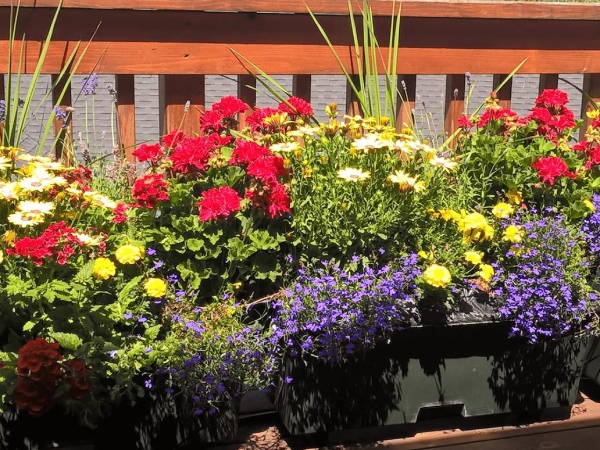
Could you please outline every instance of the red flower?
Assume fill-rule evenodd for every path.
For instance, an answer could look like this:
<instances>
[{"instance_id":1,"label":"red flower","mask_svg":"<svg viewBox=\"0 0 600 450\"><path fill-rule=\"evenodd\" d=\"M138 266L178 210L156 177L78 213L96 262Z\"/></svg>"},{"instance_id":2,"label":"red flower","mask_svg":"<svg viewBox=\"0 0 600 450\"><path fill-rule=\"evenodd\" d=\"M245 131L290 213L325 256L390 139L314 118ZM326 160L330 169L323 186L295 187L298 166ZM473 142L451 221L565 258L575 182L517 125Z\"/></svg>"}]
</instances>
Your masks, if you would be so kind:
<instances>
[{"instance_id":1,"label":"red flower","mask_svg":"<svg viewBox=\"0 0 600 450\"><path fill-rule=\"evenodd\" d=\"M41 375L42 372L46 372L56 374L59 378L62 374L58 361L64 358L59 351L60 346L56 343L52 343L48 342L42 338L38 338L29 341L20 348L18 353L17 368L18 374L22 376L30 376L33 380L43 378Z\"/></svg>"},{"instance_id":2,"label":"red flower","mask_svg":"<svg viewBox=\"0 0 600 450\"><path fill-rule=\"evenodd\" d=\"M215 148L220 148L227 145L233 141L233 137L229 136L223 136L217 133L212 133L207 136L207 137L211 145Z\"/></svg>"},{"instance_id":3,"label":"red flower","mask_svg":"<svg viewBox=\"0 0 600 450\"><path fill-rule=\"evenodd\" d=\"M269 185L277 182L279 177L287 176L288 172L285 168L283 158L274 155L272 156L267 156L254 161L248 165L247 170L248 175L252 176L260 180Z\"/></svg>"},{"instance_id":4,"label":"red flower","mask_svg":"<svg viewBox=\"0 0 600 450\"><path fill-rule=\"evenodd\" d=\"M38 237L26 237L18 240L14 243L13 247L6 250L7 254L23 256L31 259L34 264L39 266L43 264L43 260L56 254L58 263L62 265L66 263L70 257L76 252L72 245L81 246L82 244L75 235L76 229L66 226L65 222L61 221L48 226L46 230Z\"/></svg>"},{"instance_id":5,"label":"red flower","mask_svg":"<svg viewBox=\"0 0 600 450\"><path fill-rule=\"evenodd\" d=\"M241 164L247 164L266 156L273 156L268 147L260 146L254 142L250 141L238 140L232 154L229 162L234 165Z\"/></svg>"},{"instance_id":6,"label":"red flower","mask_svg":"<svg viewBox=\"0 0 600 450\"><path fill-rule=\"evenodd\" d=\"M287 192L286 186L280 183L276 183L269 186L266 197L268 215L272 218L276 218L285 213L290 212L290 198Z\"/></svg>"},{"instance_id":7,"label":"red flower","mask_svg":"<svg viewBox=\"0 0 600 450\"><path fill-rule=\"evenodd\" d=\"M540 177L543 182L553 185L557 177L566 176L570 178L575 178L575 174L569 171L568 165L566 163L562 158L554 156L550 156L546 157L543 157L537 160L532 166L533 168L537 170Z\"/></svg>"},{"instance_id":8,"label":"red flower","mask_svg":"<svg viewBox=\"0 0 600 450\"><path fill-rule=\"evenodd\" d=\"M127 210L129 209L129 205L125 204L126 203L119 202L115 208L113 210L113 217L112 222L117 223L122 223L127 222L128 219L127 214Z\"/></svg>"},{"instance_id":9,"label":"red flower","mask_svg":"<svg viewBox=\"0 0 600 450\"><path fill-rule=\"evenodd\" d=\"M573 144L572 150L577 151L586 151L590 149L591 143L585 140L583 140L574 145Z\"/></svg>"},{"instance_id":10,"label":"red flower","mask_svg":"<svg viewBox=\"0 0 600 450\"><path fill-rule=\"evenodd\" d=\"M172 162L172 168L174 172L182 173L186 174L195 171L202 171L206 170L208 166L208 162L212 156L215 148L214 139L204 136L190 137L184 139L180 144L172 153L169 158Z\"/></svg>"},{"instance_id":11,"label":"red flower","mask_svg":"<svg viewBox=\"0 0 600 450\"><path fill-rule=\"evenodd\" d=\"M41 236L36 238L28 237L20 239L15 242L13 247L6 250L7 254L12 255L17 255L29 258L31 259L34 265L42 265L44 259L53 255L52 251L57 242L49 242Z\"/></svg>"},{"instance_id":12,"label":"red flower","mask_svg":"<svg viewBox=\"0 0 600 450\"><path fill-rule=\"evenodd\" d=\"M143 207L151 209L155 207L158 202L168 200L169 196L167 191L168 183L162 174L149 174L137 179L134 184L132 190L132 196L138 202L133 206L138 207Z\"/></svg>"},{"instance_id":13,"label":"red flower","mask_svg":"<svg viewBox=\"0 0 600 450\"><path fill-rule=\"evenodd\" d=\"M593 166L598 165L600 165L600 147L595 147L588 152L588 159L585 164L585 167L589 169Z\"/></svg>"},{"instance_id":14,"label":"red flower","mask_svg":"<svg viewBox=\"0 0 600 450\"><path fill-rule=\"evenodd\" d=\"M91 388L91 384L88 375L91 371L84 362L78 359L73 359L63 363L63 367L66 372L66 380L70 386L71 390L69 395L76 400L83 400Z\"/></svg>"},{"instance_id":15,"label":"red flower","mask_svg":"<svg viewBox=\"0 0 600 450\"><path fill-rule=\"evenodd\" d=\"M310 103L298 97L291 97L287 99L287 103L289 103L289 105L284 102L282 102L278 105L278 109L291 115L311 116L315 113Z\"/></svg>"},{"instance_id":16,"label":"red flower","mask_svg":"<svg viewBox=\"0 0 600 450\"><path fill-rule=\"evenodd\" d=\"M465 129L472 128L474 125L473 121L471 121L469 116L464 114L458 119L458 123L461 128L467 128Z\"/></svg>"},{"instance_id":17,"label":"red flower","mask_svg":"<svg viewBox=\"0 0 600 450\"><path fill-rule=\"evenodd\" d=\"M39 416L46 410L53 398L56 390L56 385L54 384L37 382L31 379L24 377L18 377L14 392L15 404L18 409L27 411L31 416Z\"/></svg>"},{"instance_id":18,"label":"red flower","mask_svg":"<svg viewBox=\"0 0 600 450\"><path fill-rule=\"evenodd\" d=\"M279 109L269 108L260 108L255 110L246 118L246 122L250 127L253 132L255 132L265 127L264 119L273 115L279 112Z\"/></svg>"},{"instance_id":19,"label":"red flower","mask_svg":"<svg viewBox=\"0 0 600 450\"><path fill-rule=\"evenodd\" d=\"M508 108L501 108L499 109L487 109L481 117L478 123L478 127L481 128L487 125L490 121L499 120L513 120L518 118L517 113Z\"/></svg>"},{"instance_id":20,"label":"red flower","mask_svg":"<svg viewBox=\"0 0 600 450\"><path fill-rule=\"evenodd\" d=\"M85 192L92 190L89 185L92 180L92 171L85 166L79 165L77 168L68 170L61 174L62 177L66 179L69 184L76 183L77 187Z\"/></svg>"},{"instance_id":21,"label":"red flower","mask_svg":"<svg viewBox=\"0 0 600 450\"><path fill-rule=\"evenodd\" d=\"M180 130L172 130L171 132L161 137L161 141L165 147L169 148L173 148L177 146L185 137L184 133Z\"/></svg>"},{"instance_id":22,"label":"red flower","mask_svg":"<svg viewBox=\"0 0 600 450\"><path fill-rule=\"evenodd\" d=\"M561 90L557 89L545 89L535 100L536 105L540 106L544 106L548 108L552 108L553 107L558 109L565 105L569 102L568 95L567 93Z\"/></svg>"},{"instance_id":23,"label":"red flower","mask_svg":"<svg viewBox=\"0 0 600 450\"><path fill-rule=\"evenodd\" d=\"M244 112L250 108L245 102L234 96L227 96L222 98L219 102L213 104L212 110L220 113L223 117L228 118L232 118L239 113Z\"/></svg>"},{"instance_id":24,"label":"red flower","mask_svg":"<svg viewBox=\"0 0 600 450\"><path fill-rule=\"evenodd\" d=\"M135 150L132 154L137 158L139 162L151 161L153 163L157 163L163 155L162 148L160 144L156 144L152 145L143 144Z\"/></svg>"},{"instance_id":25,"label":"red flower","mask_svg":"<svg viewBox=\"0 0 600 450\"><path fill-rule=\"evenodd\" d=\"M213 130L217 132L224 128L222 121L225 117L220 111L212 110L206 110L200 117L200 127L203 132L205 132L209 130Z\"/></svg>"},{"instance_id":26,"label":"red flower","mask_svg":"<svg viewBox=\"0 0 600 450\"><path fill-rule=\"evenodd\" d=\"M239 211L241 199L235 190L228 186L209 189L202 194L202 198L197 204L199 207L199 219L204 222L219 218L220 217L228 217L232 212Z\"/></svg>"}]
</instances>

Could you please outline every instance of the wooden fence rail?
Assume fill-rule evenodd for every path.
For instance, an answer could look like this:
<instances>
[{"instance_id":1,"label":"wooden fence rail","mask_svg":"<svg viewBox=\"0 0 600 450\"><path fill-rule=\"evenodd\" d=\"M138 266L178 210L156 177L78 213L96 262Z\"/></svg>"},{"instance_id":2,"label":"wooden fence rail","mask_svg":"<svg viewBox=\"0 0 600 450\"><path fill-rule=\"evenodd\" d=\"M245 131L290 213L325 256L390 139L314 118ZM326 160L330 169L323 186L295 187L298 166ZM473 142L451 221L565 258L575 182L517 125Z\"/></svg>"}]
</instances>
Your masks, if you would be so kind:
<instances>
[{"instance_id":1,"label":"wooden fence rail","mask_svg":"<svg viewBox=\"0 0 600 450\"><path fill-rule=\"evenodd\" d=\"M285 0L274 2L270 0L116 0L65 0L43 70L44 74L57 74L78 41L88 42L97 28L78 73L116 74L119 131L122 143L128 150L136 146L134 74L161 74L160 101L164 130L176 128L183 121L186 102L191 102L182 128L189 133L198 131L198 117L205 105L205 74L238 74L238 95L252 106L256 102L255 82L230 50L236 50L271 75L293 75L293 94L310 100L311 74L341 74L339 66L306 11L306 4L317 15L350 72L356 73L346 0ZM402 14L398 74L403 81L404 98L399 123L406 122L414 107L417 74L446 74L445 129L451 133L464 109L465 73L494 74L494 87L523 60L527 59L520 72L540 75L540 89L556 87L559 73L584 73L584 89L596 100L600 100L600 4L554 4L499 2L425 2L408 1L400 3ZM29 74L34 70L57 0L21 0L18 37L25 35L23 70ZM0 74L7 72L8 28L11 0L0 0ZM386 41L393 4L390 0L371 0L381 44ZM508 82L498 94L501 105L510 106L512 84ZM581 114L590 106L585 97ZM387 48L382 48L382 60L386 60ZM71 99L67 96L62 102L67 107ZM0 99L5 87L0 82Z\"/></svg>"}]
</instances>

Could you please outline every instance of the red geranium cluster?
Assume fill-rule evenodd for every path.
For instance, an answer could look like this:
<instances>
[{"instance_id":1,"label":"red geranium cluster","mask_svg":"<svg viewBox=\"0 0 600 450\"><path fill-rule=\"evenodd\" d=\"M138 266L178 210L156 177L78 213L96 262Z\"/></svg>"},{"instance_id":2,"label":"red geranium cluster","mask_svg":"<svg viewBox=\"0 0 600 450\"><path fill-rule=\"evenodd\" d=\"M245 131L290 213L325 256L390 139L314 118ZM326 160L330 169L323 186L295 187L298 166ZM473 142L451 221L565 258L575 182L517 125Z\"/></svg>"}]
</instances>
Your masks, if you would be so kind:
<instances>
[{"instance_id":1,"label":"red geranium cluster","mask_svg":"<svg viewBox=\"0 0 600 450\"><path fill-rule=\"evenodd\" d=\"M302 99L298 97L291 97L287 99L287 103L282 101L278 106L279 110L287 113L292 116L301 116L308 117L313 115L314 111L312 107L309 103Z\"/></svg>"},{"instance_id":2,"label":"red geranium cluster","mask_svg":"<svg viewBox=\"0 0 600 450\"><path fill-rule=\"evenodd\" d=\"M149 144L143 144L135 150L133 154L139 162L149 161L154 164L160 160L163 155L163 151L160 144L147 145Z\"/></svg>"},{"instance_id":3,"label":"red geranium cluster","mask_svg":"<svg viewBox=\"0 0 600 450\"><path fill-rule=\"evenodd\" d=\"M164 146L168 148L173 148L177 146L185 137L184 133L180 130L172 130L171 132L161 137L161 141Z\"/></svg>"},{"instance_id":4,"label":"red geranium cluster","mask_svg":"<svg viewBox=\"0 0 600 450\"><path fill-rule=\"evenodd\" d=\"M159 201L169 200L169 195L167 191L168 183L162 174L148 174L137 179L134 183L132 190L132 195L136 202L135 207L143 207L151 209L154 208Z\"/></svg>"},{"instance_id":5,"label":"red geranium cluster","mask_svg":"<svg viewBox=\"0 0 600 450\"><path fill-rule=\"evenodd\" d=\"M564 176L574 179L577 175L570 171L568 166L562 158L555 156L547 156L539 159L531 166L537 170L542 181L551 185L554 185L556 178Z\"/></svg>"},{"instance_id":6,"label":"red geranium cluster","mask_svg":"<svg viewBox=\"0 0 600 450\"><path fill-rule=\"evenodd\" d=\"M120 224L121 223L127 222L128 219L127 214L127 210L129 209L129 205L125 203L119 202L115 208L113 210L113 217L112 222Z\"/></svg>"},{"instance_id":7,"label":"red geranium cluster","mask_svg":"<svg viewBox=\"0 0 600 450\"><path fill-rule=\"evenodd\" d=\"M172 170L177 173L187 174L191 172L200 172L208 169L208 162L219 144L215 142L215 138L210 136L199 136L197 137L187 137L183 139L173 151L169 157L172 163Z\"/></svg>"},{"instance_id":8,"label":"red geranium cluster","mask_svg":"<svg viewBox=\"0 0 600 450\"><path fill-rule=\"evenodd\" d=\"M19 349L16 369L18 378L15 390L15 402L18 409L23 409L35 416L42 414L50 404L53 399L60 382L65 378L71 387L70 394L72 398L80 400L84 398L91 386L87 377L90 371L82 361L74 359L61 364L63 357L59 350L59 344L51 343L41 338L37 338L28 342Z\"/></svg>"},{"instance_id":9,"label":"red geranium cluster","mask_svg":"<svg viewBox=\"0 0 600 450\"><path fill-rule=\"evenodd\" d=\"M545 89L536 99L536 104L529 115L523 119L526 121L534 120L538 125L537 133L542 136L556 143L565 130L576 126L574 113L565 105L569 102L567 93L557 89Z\"/></svg>"},{"instance_id":10,"label":"red geranium cluster","mask_svg":"<svg viewBox=\"0 0 600 450\"><path fill-rule=\"evenodd\" d=\"M278 109L266 107L267 108L257 108L247 117L246 122L250 128L252 132L257 132L263 130L266 126L265 119L274 115L280 112Z\"/></svg>"},{"instance_id":11,"label":"red geranium cluster","mask_svg":"<svg viewBox=\"0 0 600 450\"><path fill-rule=\"evenodd\" d=\"M218 132L230 126L235 122L237 114L247 111L249 107L245 102L234 96L227 96L222 98L219 102L213 104L210 110L204 111L200 118L200 127L203 132Z\"/></svg>"},{"instance_id":12,"label":"red geranium cluster","mask_svg":"<svg viewBox=\"0 0 600 450\"><path fill-rule=\"evenodd\" d=\"M482 114L477 124L478 128L485 127L489 122L497 120L501 120L505 122L514 121L519 118L518 117L517 113L508 108L500 108L496 109L492 108L489 108Z\"/></svg>"},{"instance_id":13,"label":"red geranium cluster","mask_svg":"<svg viewBox=\"0 0 600 450\"><path fill-rule=\"evenodd\" d=\"M300 117L307 119L315 113L310 103L298 97L290 97L284 102L279 103L278 108L261 108L254 110L252 114L247 117L246 121L252 132L274 132L276 126L265 122L266 119L278 113L282 113L283 112L289 115L292 120Z\"/></svg>"},{"instance_id":14,"label":"red geranium cluster","mask_svg":"<svg viewBox=\"0 0 600 450\"><path fill-rule=\"evenodd\" d=\"M30 258L35 265L42 265L45 259L55 256L58 264L63 265L67 263L69 258L84 245L76 235L77 230L66 225L66 223L61 221L48 226L46 230L38 237L25 237L14 242L13 246L6 250L7 254L21 256Z\"/></svg>"},{"instance_id":15,"label":"red geranium cluster","mask_svg":"<svg viewBox=\"0 0 600 450\"><path fill-rule=\"evenodd\" d=\"M228 217L231 213L240 210L241 199L236 191L228 186L209 189L202 194L202 198L197 204L199 207L199 219L204 222L223 217L224 218Z\"/></svg>"}]
</instances>

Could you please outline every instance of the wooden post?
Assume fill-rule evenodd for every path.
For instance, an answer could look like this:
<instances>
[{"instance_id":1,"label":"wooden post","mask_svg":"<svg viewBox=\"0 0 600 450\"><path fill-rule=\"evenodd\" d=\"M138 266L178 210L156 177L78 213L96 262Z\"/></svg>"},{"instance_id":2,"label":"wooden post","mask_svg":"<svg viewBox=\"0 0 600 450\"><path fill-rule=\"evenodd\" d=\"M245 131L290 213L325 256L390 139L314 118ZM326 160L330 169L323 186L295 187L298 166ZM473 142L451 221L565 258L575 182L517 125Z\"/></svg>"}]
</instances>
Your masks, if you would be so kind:
<instances>
[{"instance_id":1,"label":"wooden post","mask_svg":"<svg viewBox=\"0 0 600 450\"><path fill-rule=\"evenodd\" d=\"M57 137L55 151L55 156L57 161L61 161L67 165L72 164L74 159L72 153L72 101L70 81L68 79L68 73L65 73L62 78L57 75L51 75L53 89L52 94L53 106L59 108L65 113L66 117L64 120L55 116L54 122L55 136Z\"/></svg>"},{"instance_id":2,"label":"wooden post","mask_svg":"<svg viewBox=\"0 0 600 450\"><path fill-rule=\"evenodd\" d=\"M351 116L360 115L363 113L361 110L359 101L349 82L346 82L346 113ZM359 75L351 75L352 82L357 89L359 89Z\"/></svg>"},{"instance_id":3,"label":"wooden post","mask_svg":"<svg viewBox=\"0 0 600 450\"><path fill-rule=\"evenodd\" d=\"M410 127L414 127L414 112L416 104L415 102L416 96L416 75L398 75L398 83L397 88L399 93L397 100L397 109L396 126L398 130L406 126Z\"/></svg>"},{"instance_id":4,"label":"wooden post","mask_svg":"<svg viewBox=\"0 0 600 450\"><path fill-rule=\"evenodd\" d=\"M593 102L597 104L600 102L600 74L585 74L583 81L583 92L588 95L591 99L583 95L582 103L581 117L584 119L584 123L580 131L580 138L583 139L588 127L591 123L593 119L588 118L586 115L587 111L594 110Z\"/></svg>"},{"instance_id":5,"label":"wooden post","mask_svg":"<svg viewBox=\"0 0 600 450\"><path fill-rule=\"evenodd\" d=\"M163 114L162 120L163 134L167 133L173 130L180 129L187 135L191 135L199 133L200 129L199 118L205 107L205 79L204 75L161 75L160 80L159 92L160 94L160 108Z\"/></svg>"},{"instance_id":6,"label":"wooden post","mask_svg":"<svg viewBox=\"0 0 600 450\"><path fill-rule=\"evenodd\" d=\"M134 75L115 75L115 87L117 94L117 112L118 128L119 144L127 162L134 162L135 160L132 154L136 145L136 131L135 108L135 80Z\"/></svg>"},{"instance_id":7,"label":"wooden post","mask_svg":"<svg viewBox=\"0 0 600 450\"><path fill-rule=\"evenodd\" d=\"M464 113L465 83L465 74L451 74L446 77L445 110L445 131L449 136L455 131L458 125L458 120Z\"/></svg>"},{"instance_id":8,"label":"wooden post","mask_svg":"<svg viewBox=\"0 0 600 450\"><path fill-rule=\"evenodd\" d=\"M255 108L256 104L256 78L252 75L238 75L238 97L246 103L252 108ZM253 111L248 111L244 113L240 113L238 118L239 124L239 129L243 129L246 124L246 117Z\"/></svg>"},{"instance_id":9,"label":"wooden post","mask_svg":"<svg viewBox=\"0 0 600 450\"><path fill-rule=\"evenodd\" d=\"M0 72L0 100L2 100L6 101L5 84L4 74ZM5 144L4 143L4 122L0 121L0 146Z\"/></svg>"},{"instance_id":10,"label":"wooden post","mask_svg":"<svg viewBox=\"0 0 600 450\"><path fill-rule=\"evenodd\" d=\"M511 78L498 90L497 94L496 94L499 106L503 108L511 108L512 84L513 78ZM502 82L507 76L507 74L493 74L493 89L495 90Z\"/></svg>"},{"instance_id":11,"label":"wooden post","mask_svg":"<svg viewBox=\"0 0 600 450\"><path fill-rule=\"evenodd\" d=\"M545 89L557 89L558 85L558 74L540 74L539 85L539 93L540 93Z\"/></svg>"},{"instance_id":12,"label":"wooden post","mask_svg":"<svg viewBox=\"0 0 600 450\"><path fill-rule=\"evenodd\" d=\"M311 101L311 75L293 75L293 86L292 91L294 96L299 97L309 102Z\"/></svg>"}]
</instances>

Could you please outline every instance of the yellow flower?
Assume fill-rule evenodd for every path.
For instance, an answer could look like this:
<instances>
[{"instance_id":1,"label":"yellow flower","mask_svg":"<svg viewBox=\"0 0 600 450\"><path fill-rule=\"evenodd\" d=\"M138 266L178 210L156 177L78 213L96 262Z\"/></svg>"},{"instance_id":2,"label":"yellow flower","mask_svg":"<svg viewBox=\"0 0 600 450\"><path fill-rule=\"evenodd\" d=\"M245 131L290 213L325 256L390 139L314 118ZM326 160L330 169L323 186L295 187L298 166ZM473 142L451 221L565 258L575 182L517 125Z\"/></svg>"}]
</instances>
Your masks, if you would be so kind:
<instances>
[{"instance_id":1,"label":"yellow flower","mask_svg":"<svg viewBox=\"0 0 600 450\"><path fill-rule=\"evenodd\" d=\"M167 285L165 281L161 279L157 278L149 278L144 284L144 288L147 295L151 297L158 298L162 297L166 294L167 290Z\"/></svg>"},{"instance_id":2,"label":"yellow flower","mask_svg":"<svg viewBox=\"0 0 600 450\"><path fill-rule=\"evenodd\" d=\"M20 212L31 215L41 216L46 215L51 213L54 208L54 203L50 202L23 201L22 201L17 205L17 208Z\"/></svg>"},{"instance_id":3,"label":"yellow flower","mask_svg":"<svg viewBox=\"0 0 600 450\"><path fill-rule=\"evenodd\" d=\"M379 134L368 134L363 137L353 141L351 146L353 149L367 153L371 150L374 150L388 148L392 148L396 145L394 142Z\"/></svg>"},{"instance_id":4,"label":"yellow flower","mask_svg":"<svg viewBox=\"0 0 600 450\"><path fill-rule=\"evenodd\" d=\"M423 277L427 283L435 287L446 287L451 281L451 275L448 269L441 265L433 264L427 267L423 273Z\"/></svg>"},{"instance_id":5,"label":"yellow flower","mask_svg":"<svg viewBox=\"0 0 600 450\"><path fill-rule=\"evenodd\" d=\"M8 216L8 221L13 224L22 227L27 227L39 224L44 221L44 217L41 215L34 215L26 214L21 212L17 212Z\"/></svg>"},{"instance_id":6,"label":"yellow flower","mask_svg":"<svg viewBox=\"0 0 600 450\"><path fill-rule=\"evenodd\" d=\"M481 264L480 267L479 276L485 281L490 281L495 273L494 269L491 265L487 264Z\"/></svg>"},{"instance_id":7,"label":"yellow flower","mask_svg":"<svg viewBox=\"0 0 600 450\"><path fill-rule=\"evenodd\" d=\"M306 178L311 178L313 173L313 169L310 167L305 167L303 170L303 177Z\"/></svg>"},{"instance_id":8,"label":"yellow flower","mask_svg":"<svg viewBox=\"0 0 600 450\"><path fill-rule=\"evenodd\" d=\"M588 199L587 199L583 201L584 205L592 212L595 212L596 210L596 208L592 202Z\"/></svg>"},{"instance_id":9,"label":"yellow flower","mask_svg":"<svg viewBox=\"0 0 600 450\"><path fill-rule=\"evenodd\" d=\"M290 153L295 151L299 149L300 147L298 143L294 142L289 142L291 143L281 143L275 144L270 146L270 150L273 152L277 152Z\"/></svg>"},{"instance_id":10,"label":"yellow flower","mask_svg":"<svg viewBox=\"0 0 600 450\"><path fill-rule=\"evenodd\" d=\"M14 182L6 183L8 182L0 182L0 199L9 200L14 200L18 198L19 192L19 187L18 183Z\"/></svg>"},{"instance_id":11,"label":"yellow flower","mask_svg":"<svg viewBox=\"0 0 600 450\"><path fill-rule=\"evenodd\" d=\"M510 202L517 205L522 203L523 201L523 197L521 192L516 190L509 190L507 194L507 197Z\"/></svg>"},{"instance_id":12,"label":"yellow flower","mask_svg":"<svg viewBox=\"0 0 600 450\"><path fill-rule=\"evenodd\" d=\"M118 248L115 252L115 256L118 261L122 264L133 264L141 259L144 253L144 248L135 245L127 244Z\"/></svg>"},{"instance_id":13,"label":"yellow flower","mask_svg":"<svg viewBox=\"0 0 600 450\"><path fill-rule=\"evenodd\" d=\"M483 252L475 251L466 251L464 255L464 258L466 261L476 265L481 264L483 256Z\"/></svg>"},{"instance_id":14,"label":"yellow flower","mask_svg":"<svg viewBox=\"0 0 600 450\"><path fill-rule=\"evenodd\" d=\"M11 159L3 156L0 156L0 169L7 169L11 167L13 162Z\"/></svg>"},{"instance_id":15,"label":"yellow flower","mask_svg":"<svg viewBox=\"0 0 600 450\"><path fill-rule=\"evenodd\" d=\"M513 243L517 243L521 242L525 234L525 233L522 227L513 225L509 225L504 231L503 236L503 240L508 241Z\"/></svg>"},{"instance_id":16,"label":"yellow flower","mask_svg":"<svg viewBox=\"0 0 600 450\"><path fill-rule=\"evenodd\" d=\"M413 190L417 192L423 191L425 187L423 183L419 181L417 177L413 177L402 171L398 169L393 175L388 176L388 180L393 183L398 185L400 191L405 192Z\"/></svg>"},{"instance_id":17,"label":"yellow flower","mask_svg":"<svg viewBox=\"0 0 600 450\"><path fill-rule=\"evenodd\" d=\"M86 201L89 201L92 205L109 209L114 209L117 205L117 203L111 199L103 195L93 191L83 192L83 196Z\"/></svg>"},{"instance_id":18,"label":"yellow flower","mask_svg":"<svg viewBox=\"0 0 600 450\"><path fill-rule=\"evenodd\" d=\"M465 242L477 242L491 239L494 234L494 230L488 223L486 218L482 214L475 212L467 214L463 214L461 218L458 222L458 228L462 231Z\"/></svg>"},{"instance_id":19,"label":"yellow flower","mask_svg":"<svg viewBox=\"0 0 600 450\"><path fill-rule=\"evenodd\" d=\"M423 259L428 260L433 259L434 256L433 251L427 252L423 250L422 250L418 252L418 256L422 258Z\"/></svg>"},{"instance_id":20,"label":"yellow flower","mask_svg":"<svg viewBox=\"0 0 600 450\"><path fill-rule=\"evenodd\" d=\"M452 221L457 222L462 218L461 214L451 209L443 209L439 211L439 213L441 218L446 221Z\"/></svg>"},{"instance_id":21,"label":"yellow flower","mask_svg":"<svg viewBox=\"0 0 600 450\"><path fill-rule=\"evenodd\" d=\"M0 265L4 260L4 254L0 249Z\"/></svg>"},{"instance_id":22,"label":"yellow flower","mask_svg":"<svg viewBox=\"0 0 600 450\"><path fill-rule=\"evenodd\" d=\"M15 232L11 230L7 230L5 233L3 238L5 242L9 245L12 245L16 239L16 234Z\"/></svg>"},{"instance_id":23,"label":"yellow flower","mask_svg":"<svg viewBox=\"0 0 600 450\"><path fill-rule=\"evenodd\" d=\"M30 192L42 192L56 185L63 185L67 183L66 179L62 177L56 176L48 172L45 168L37 167L32 170L31 176L23 179L19 182L19 186L23 191Z\"/></svg>"},{"instance_id":24,"label":"yellow flower","mask_svg":"<svg viewBox=\"0 0 600 450\"><path fill-rule=\"evenodd\" d=\"M102 280L106 280L110 278L116 274L116 267L114 263L109 259L104 257L100 257L95 260L92 269L92 275L96 278Z\"/></svg>"},{"instance_id":25,"label":"yellow flower","mask_svg":"<svg viewBox=\"0 0 600 450\"><path fill-rule=\"evenodd\" d=\"M357 182L358 181L362 181L370 177L370 172L366 171L362 171L361 169L357 169L348 167L338 171L338 177L347 181Z\"/></svg>"},{"instance_id":26,"label":"yellow flower","mask_svg":"<svg viewBox=\"0 0 600 450\"><path fill-rule=\"evenodd\" d=\"M492 213L498 218L506 218L510 216L514 211L514 210L513 206L508 203L502 202L500 202L496 204L492 210Z\"/></svg>"}]
</instances>

